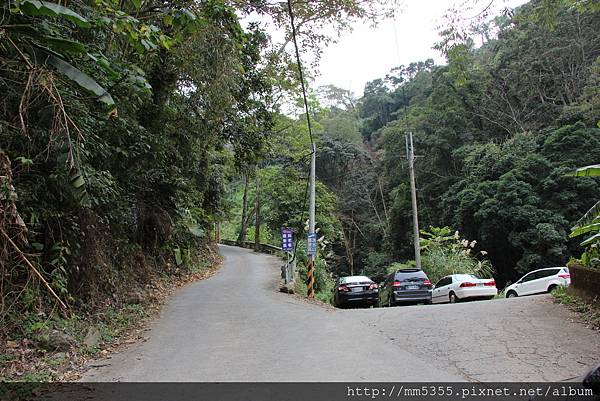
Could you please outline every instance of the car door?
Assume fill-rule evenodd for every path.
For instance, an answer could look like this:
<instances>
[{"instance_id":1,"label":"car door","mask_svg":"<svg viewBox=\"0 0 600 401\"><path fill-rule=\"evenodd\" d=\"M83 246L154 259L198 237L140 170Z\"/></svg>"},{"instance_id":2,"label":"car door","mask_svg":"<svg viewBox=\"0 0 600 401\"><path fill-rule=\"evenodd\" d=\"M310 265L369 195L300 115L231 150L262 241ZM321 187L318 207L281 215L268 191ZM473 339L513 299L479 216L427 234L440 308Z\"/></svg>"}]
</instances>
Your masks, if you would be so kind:
<instances>
[{"instance_id":1,"label":"car door","mask_svg":"<svg viewBox=\"0 0 600 401\"><path fill-rule=\"evenodd\" d=\"M518 284L515 289L519 296L526 295L534 293L536 283L533 283L537 276L537 272L531 272L523 277Z\"/></svg>"},{"instance_id":2,"label":"car door","mask_svg":"<svg viewBox=\"0 0 600 401\"><path fill-rule=\"evenodd\" d=\"M547 270L543 270L536 273L536 279L532 282L533 286L533 293L542 293L547 291L550 283L555 275L559 272L559 269L549 269Z\"/></svg>"},{"instance_id":3,"label":"car door","mask_svg":"<svg viewBox=\"0 0 600 401\"><path fill-rule=\"evenodd\" d=\"M534 275L533 279L527 282L527 294L534 294L541 293L546 291L547 285L546 285L549 280L549 276L552 272L548 270L541 270L531 273Z\"/></svg>"},{"instance_id":4,"label":"car door","mask_svg":"<svg viewBox=\"0 0 600 401\"><path fill-rule=\"evenodd\" d=\"M450 285L452 284L452 276L447 276L438 281L434 288L432 292L432 303L439 303L446 302L450 299L448 297Z\"/></svg>"}]
</instances>

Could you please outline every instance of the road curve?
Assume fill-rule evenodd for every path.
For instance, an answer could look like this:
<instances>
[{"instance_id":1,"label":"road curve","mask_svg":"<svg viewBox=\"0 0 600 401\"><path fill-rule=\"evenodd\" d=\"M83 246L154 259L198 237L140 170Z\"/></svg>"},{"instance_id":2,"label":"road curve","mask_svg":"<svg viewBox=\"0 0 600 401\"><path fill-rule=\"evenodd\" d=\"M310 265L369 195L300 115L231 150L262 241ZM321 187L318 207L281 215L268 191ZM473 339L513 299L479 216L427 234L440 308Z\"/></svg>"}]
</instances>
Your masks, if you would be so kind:
<instances>
[{"instance_id":1,"label":"road curve","mask_svg":"<svg viewBox=\"0 0 600 401\"><path fill-rule=\"evenodd\" d=\"M347 313L308 303L295 297L277 292L280 262L277 258L234 247L221 246L220 250L225 258L223 268L212 278L192 284L177 292L163 310L162 315L151 327L148 340L112 357L105 366L90 369L83 377L82 381L313 381L451 381L466 380L460 375L443 368L435 368L429 360L394 346L391 340L369 325Z\"/></svg>"},{"instance_id":2,"label":"road curve","mask_svg":"<svg viewBox=\"0 0 600 401\"><path fill-rule=\"evenodd\" d=\"M162 314L150 327L149 340L101 362L109 365L91 369L83 376L82 381L429 381L556 381L580 375L593 364L600 362L600 334L582 325L576 315L563 306L554 304L549 295L454 304L370 309L339 310L306 302L296 297L277 292L280 262L277 258L234 247L221 246L220 250L225 258L223 268L212 278L192 284L178 291L164 308Z\"/></svg>"}]
</instances>

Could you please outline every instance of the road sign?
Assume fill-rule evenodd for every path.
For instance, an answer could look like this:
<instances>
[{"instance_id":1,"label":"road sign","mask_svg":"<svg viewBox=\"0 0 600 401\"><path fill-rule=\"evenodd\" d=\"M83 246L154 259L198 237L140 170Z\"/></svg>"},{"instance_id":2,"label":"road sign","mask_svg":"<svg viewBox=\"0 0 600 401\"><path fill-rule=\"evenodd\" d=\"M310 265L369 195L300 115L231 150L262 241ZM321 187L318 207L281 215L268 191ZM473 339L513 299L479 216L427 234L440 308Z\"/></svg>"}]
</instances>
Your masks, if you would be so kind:
<instances>
[{"instance_id":1,"label":"road sign","mask_svg":"<svg viewBox=\"0 0 600 401\"><path fill-rule=\"evenodd\" d=\"M293 235L292 230L287 228L283 228L281 232L282 234L282 250L286 252L291 252L293 249Z\"/></svg>"},{"instance_id":2,"label":"road sign","mask_svg":"<svg viewBox=\"0 0 600 401\"><path fill-rule=\"evenodd\" d=\"M317 240L316 233L309 233L308 236L308 247L307 251L308 255L312 255L312 256L316 255L317 247Z\"/></svg>"}]
</instances>

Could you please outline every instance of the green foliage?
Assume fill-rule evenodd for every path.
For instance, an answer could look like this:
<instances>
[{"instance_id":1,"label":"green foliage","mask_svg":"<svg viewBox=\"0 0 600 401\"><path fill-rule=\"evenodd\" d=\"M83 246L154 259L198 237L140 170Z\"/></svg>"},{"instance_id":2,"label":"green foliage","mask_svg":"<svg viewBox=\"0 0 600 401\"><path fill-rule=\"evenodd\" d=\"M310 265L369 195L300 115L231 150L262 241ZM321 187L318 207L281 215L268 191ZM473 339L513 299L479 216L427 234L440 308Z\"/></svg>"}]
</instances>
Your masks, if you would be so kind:
<instances>
[{"instance_id":1,"label":"green foliage","mask_svg":"<svg viewBox=\"0 0 600 401\"><path fill-rule=\"evenodd\" d=\"M586 302L586 301L568 291L568 289L564 287L560 287L551 292L554 298L554 302L559 304L566 305L571 309L579 314L583 321L584 321L596 329L600 329L600 310L598 307L597 303Z\"/></svg>"},{"instance_id":2,"label":"green foliage","mask_svg":"<svg viewBox=\"0 0 600 401\"><path fill-rule=\"evenodd\" d=\"M396 260L413 259L411 208L404 138L406 131L413 131L418 157L416 162L419 214L421 226L453 226L488 252L495 269L494 276L501 284L535 268L564 264L570 256L579 255L579 241L568 239L571 228L600 195L600 186L592 178L570 179L565 175L579 166L593 165L600 160L600 132L598 128L598 55L594 52L581 53L581 44L593 46L599 39L598 10L561 0L550 6L542 1L533 1L500 16L482 15L470 20L462 19L459 10L450 11L441 32L442 40L438 47L447 58L448 66L437 66L426 62L392 70L386 77L368 83L358 105L362 123L361 132L372 154L382 162L384 169L383 183L387 212L383 203L369 214L372 222L383 212L387 214L387 223L380 226L384 238L367 252L383 253ZM549 7L555 15L553 27L539 23L538 12ZM584 175L596 171L591 167L577 174ZM360 269L368 259L357 257ZM594 235L593 225L587 233ZM363 168L364 176L371 170Z\"/></svg>"},{"instance_id":3,"label":"green foliage","mask_svg":"<svg viewBox=\"0 0 600 401\"><path fill-rule=\"evenodd\" d=\"M420 234L424 237L421 241L422 247L422 268L427 274L430 280L434 283L446 275L455 274L473 274L482 278L487 278L492 277L493 271L492 265L485 257L488 253L482 250L476 251L477 247L477 241L471 241L461 238L457 230L455 232L449 227L431 227L427 230L422 230Z\"/></svg>"},{"instance_id":4,"label":"green foliage","mask_svg":"<svg viewBox=\"0 0 600 401\"><path fill-rule=\"evenodd\" d=\"M65 303L94 306L93 299L111 293L110 302L120 303L132 286L142 285L153 276L199 267L198 251L211 237L214 223L225 218L225 192L233 171L263 154L272 118L271 86L260 57L268 43L265 33L255 26L243 30L234 9L219 0L199 3L119 2L114 0L57 2L33 0L4 2L0 35L0 86L3 100L0 110L0 143L9 160L8 171L12 170L15 206L28 231L18 232L11 221L0 222ZM14 297L1 312L1 318L18 310L36 311L52 307L52 298L29 277L30 271L16 253L0 253L2 297Z\"/></svg>"},{"instance_id":5,"label":"green foliage","mask_svg":"<svg viewBox=\"0 0 600 401\"><path fill-rule=\"evenodd\" d=\"M584 235L591 235L582 241L579 246L586 248L581 258L581 262L585 265L590 266L600 266L600 200L595 205L590 208L577 222L571 230L570 237L573 238ZM600 165L593 165L577 169L574 173L568 175L579 177L596 177L600 176Z\"/></svg>"},{"instance_id":6,"label":"green foliage","mask_svg":"<svg viewBox=\"0 0 600 401\"><path fill-rule=\"evenodd\" d=\"M600 176L600 165L590 165L592 166L581 167L583 168L579 168L574 172L567 175L569 175L579 177L596 177Z\"/></svg>"}]
</instances>

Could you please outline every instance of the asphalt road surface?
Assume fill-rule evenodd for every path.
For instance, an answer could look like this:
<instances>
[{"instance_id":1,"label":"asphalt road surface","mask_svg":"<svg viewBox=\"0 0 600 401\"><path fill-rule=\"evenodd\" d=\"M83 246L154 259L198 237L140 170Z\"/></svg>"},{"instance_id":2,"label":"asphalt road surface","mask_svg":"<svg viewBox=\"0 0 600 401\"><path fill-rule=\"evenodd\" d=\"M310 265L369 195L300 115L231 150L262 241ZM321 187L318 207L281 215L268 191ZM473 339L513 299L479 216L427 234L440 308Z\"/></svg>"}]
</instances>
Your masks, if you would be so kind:
<instances>
[{"instance_id":1,"label":"asphalt road surface","mask_svg":"<svg viewBox=\"0 0 600 401\"><path fill-rule=\"evenodd\" d=\"M90 368L82 381L434 381L553 381L577 376L600 359L600 334L587 328L566 308L553 304L549 296L542 296L455 304L367 309L339 310L311 303L293 296L277 292L280 262L277 258L234 247L220 246L225 259L223 268L212 278L189 285L176 293L150 328L148 341L135 345L103 362L103 366Z\"/></svg>"}]
</instances>

